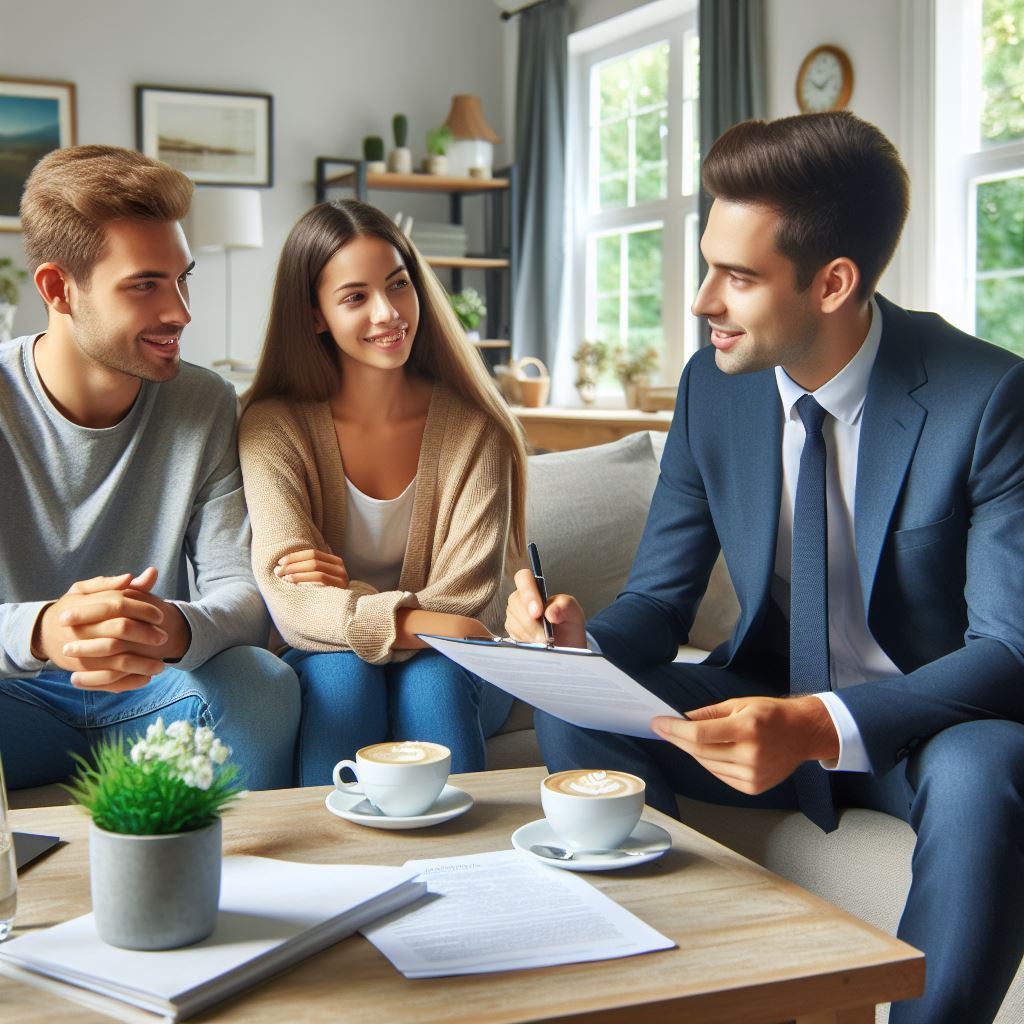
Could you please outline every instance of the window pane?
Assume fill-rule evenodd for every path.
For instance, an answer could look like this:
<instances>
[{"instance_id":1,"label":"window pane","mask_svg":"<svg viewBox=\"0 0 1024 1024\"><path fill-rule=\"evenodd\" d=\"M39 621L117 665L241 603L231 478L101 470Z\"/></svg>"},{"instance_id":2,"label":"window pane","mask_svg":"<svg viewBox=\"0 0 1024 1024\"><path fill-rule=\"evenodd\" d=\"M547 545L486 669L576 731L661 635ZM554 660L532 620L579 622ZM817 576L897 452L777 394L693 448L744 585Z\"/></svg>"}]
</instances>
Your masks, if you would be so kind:
<instances>
[{"instance_id":1,"label":"window pane","mask_svg":"<svg viewBox=\"0 0 1024 1024\"><path fill-rule=\"evenodd\" d=\"M599 161L598 174L603 177L613 173L624 173L628 167L628 124L623 120L604 125L598 129L599 135Z\"/></svg>"},{"instance_id":2,"label":"window pane","mask_svg":"<svg viewBox=\"0 0 1024 1024\"><path fill-rule=\"evenodd\" d=\"M977 186L977 271L982 272L997 270L1024 269L1024 175L1016 177L988 182Z\"/></svg>"},{"instance_id":3,"label":"window pane","mask_svg":"<svg viewBox=\"0 0 1024 1024\"><path fill-rule=\"evenodd\" d=\"M637 110L661 104L666 101L668 85L668 67L669 47L666 42L645 49L631 57L631 67L633 86L632 109Z\"/></svg>"},{"instance_id":4,"label":"window pane","mask_svg":"<svg viewBox=\"0 0 1024 1024\"><path fill-rule=\"evenodd\" d=\"M661 240L662 232L660 228L653 230L636 231L629 234L627 251L629 260L628 277L630 291L656 291L660 293L662 281L661 254Z\"/></svg>"},{"instance_id":5,"label":"window pane","mask_svg":"<svg viewBox=\"0 0 1024 1024\"><path fill-rule=\"evenodd\" d=\"M598 210L606 210L664 198L667 194L667 120L669 43L661 42L629 55L599 65L591 81L596 93L591 108L598 120L591 122L592 141L596 132L597 167L591 170L599 185L596 189Z\"/></svg>"},{"instance_id":6,"label":"window pane","mask_svg":"<svg viewBox=\"0 0 1024 1024\"><path fill-rule=\"evenodd\" d=\"M981 133L984 144L1001 144L1024 138L1024 0L982 0L982 102Z\"/></svg>"},{"instance_id":7,"label":"window pane","mask_svg":"<svg viewBox=\"0 0 1024 1024\"><path fill-rule=\"evenodd\" d=\"M1020 315L1024 307L1024 276L989 278L978 282L976 294L976 333L983 338L1024 356L1024 316Z\"/></svg>"},{"instance_id":8,"label":"window pane","mask_svg":"<svg viewBox=\"0 0 1024 1024\"><path fill-rule=\"evenodd\" d=\"M618 293L620 281L620 242L618 234L598 238L596 244L597 278L597 290L600 295L605 295L611 293Z\"/></svg>"},{"instance_id":9,"label":"window pane","mask_svg":"<svg viewBox=\"0 0 1024 1024\"><path fill-rule=\"evenodd\" d=\"M627 177L623 174L601 181L599 191L599 205L601 209L625 206L627 201Z\"/></svg>"},{"instance_id":10,"label":"window pane","mask_svg":"<svg viewBox=\"0 0 1024 1024\"><path fill-rule=\"evenodd\" d=\"M598 67L597 72L597 86L599 91L597 115L599 122L628 113L631 90L631 75L628 58L611 61Z\"/></svg>"}]
</instances>

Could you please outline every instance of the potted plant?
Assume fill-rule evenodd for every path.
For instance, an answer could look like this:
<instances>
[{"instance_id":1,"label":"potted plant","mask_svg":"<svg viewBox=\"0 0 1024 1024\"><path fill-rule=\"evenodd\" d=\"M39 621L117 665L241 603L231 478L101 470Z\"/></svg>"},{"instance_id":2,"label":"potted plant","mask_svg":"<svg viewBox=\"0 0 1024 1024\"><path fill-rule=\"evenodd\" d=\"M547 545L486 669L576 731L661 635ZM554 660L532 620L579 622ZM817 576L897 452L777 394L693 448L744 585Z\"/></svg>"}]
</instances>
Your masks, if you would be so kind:
<instances>
[{"instance_id":1,"label":"potted plant","mask_svg":"<svg viewBox=\"0 0 1024 1024\"><path fill-rule=\"evenodd\" d=\"M363 141L363 150L364 158L367 163L366 169L368 173L386 173L387 165L384 160L384 143L382 138L378 136L366 136Z\"/></svg>"},{"instance_id":2,"label":"potted plant","mask_svg":"<svg viewBox=\"0 0 1024 1024\"><path fill-rule=\"evenodd\" d=\"M467 287L460 292L449 296L451 305L470 340L479 340L480 335L479 329L487 311L485 302L477 290L471 287Z\"/></svg>"},{"instance_id":3,"label":"potted plant","mask_svg":"<svg viewBox=\"0 0 1024 1024\"><path fill-rule=\"evenodd\" d=\"M596 396L597 384L601 373L608 367L609 351L606 343L601 340L593 340L583 339L574 354L573 359L577 366L575 385L581 400L585 405L592 404Z\"/></svg>"},{"instance_id":4,"label":"potted plant","mask_svg":"<svg viewBox=\"0 0 1024 1024\"><path fill-rule=\"evenodd\" d=\"M424 162L424 169L428 174L441 175L447 173L447 148L451 140L451 132L445 124L426 132L426 146L428 155Z\"/></svg>"},{"instance_id":5,"label":"potted plant","mask_svg":"<svg viewBox=\"0 0 1024 1024\"><path fill-rule=\"evenodd\" d=\"M623 387L628 408L637 408L637 387L649 383L650 374L657 368L659 361L659 353L653 346L635 347L623 347L617 350L615 358L616 374Z\"/></svg>"},{"instance_id":6,"label":"potted plant","mask_svg":"<svg viewBox=\"0 0 1024 1024\"><path fill-rule=\"evenodd\" d=\"M197 942L208 936L216 925L221 873L221 812L242 792L236 765L225 764L231 752L207 727L193 728L187 721L175 721L166 727L160 718L129 749L122 737L101 743L94 752L94 765L77 755L78 769L65 789L90 815L90 866L92 899L97 933L106 943L128 949L171 949Z\"/></svg>"},{"instance_id":7,"label":"potted plant","mask_svg":"<svg viewBox=\"0 0 1024 1024\"><path fill-rule=\"evenodd\" d=\"M12 334L14 317L20 294L20 286L28 276L26 271L15 266L11 258L3 257L0 261L0 342L9 340Z\"/></svg>"},{"instance_id":8,"label":"potted plant","mask_svg":"<svg viewBox=\"0 0 1024 1024\"><path fill-rule=\"evenodd\" d=\"M407 174L412 172L412 157L411 152L406 146L408 135L408 120L405 114L396 114L392 120L392 126L396 148L392 150L388 157L388 170L394 173Z\"/></svg>"}]
</instances>

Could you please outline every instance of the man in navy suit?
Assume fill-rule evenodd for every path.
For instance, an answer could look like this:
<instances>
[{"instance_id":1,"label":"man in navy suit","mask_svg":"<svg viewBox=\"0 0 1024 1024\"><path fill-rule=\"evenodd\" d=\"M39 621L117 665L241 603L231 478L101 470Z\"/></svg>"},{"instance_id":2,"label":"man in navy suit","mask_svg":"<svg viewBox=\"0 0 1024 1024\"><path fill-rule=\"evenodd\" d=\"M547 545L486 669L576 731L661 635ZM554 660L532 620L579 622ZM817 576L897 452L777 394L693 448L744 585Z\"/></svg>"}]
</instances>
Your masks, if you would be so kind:
<instances>
[{"instance_id":1,"label":"man in navy suit","mask_svg":"<svg viewBox=\"0 0 1024 1024\"><path fill-rule=\"evenodd\" d=\"M588 624L574 598L559 594L543 609L530 572L520 572L506 624L517 639L542 640L541 614L553 624L558 644L597 648L687 717L656 718L651 727L667 743L583 730L538 712L537 732L549 769L613 767L643 776L651 805L675 815L674 792L736 806L799 807L827 831L835 827L837 807L866 805L908 820L917 833L912 883L898 935L926 952L926 993L892 1008L892 1024L992 1021L1024 952L1024 421L1024 361L958 331L934 315L907 312L874 293L906 220L909 185L897 152L876 128L844 112L738 124L717 140L703 168L704 188L714 199L701 246L709 268L692 311L709 319L712 343L686 365L647 524L625 591ZM732 637L699 666L671 664L678 644L685 642L718 550L723 551L742 609Z\"/></svg>"}]
</instances>

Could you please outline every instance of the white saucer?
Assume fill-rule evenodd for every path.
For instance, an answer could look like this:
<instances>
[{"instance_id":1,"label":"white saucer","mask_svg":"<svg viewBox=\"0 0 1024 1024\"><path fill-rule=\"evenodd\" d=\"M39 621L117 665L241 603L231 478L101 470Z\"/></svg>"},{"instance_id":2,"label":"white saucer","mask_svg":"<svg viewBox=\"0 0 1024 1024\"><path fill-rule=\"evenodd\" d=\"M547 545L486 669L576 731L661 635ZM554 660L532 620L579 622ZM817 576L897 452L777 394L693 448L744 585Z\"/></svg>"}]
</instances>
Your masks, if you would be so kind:
<instances>
[{"instance_id":1,"label":"white saucer","mask_svg":"<svg viewBox=\"0 0 1024 1024\"><path fill-rule=\"evenodd\" d=\"M512 834L511 841L515 848L529 854L541 862L554 867L583 872L615 870L639 865L660 857L671 847L671 838L668 832L655 824L642 820L637 825L620 850L578 855L571 860L561 860L546 854L535 852L530 848L538 844L565 848L566 844L557 837L547 820L542 818L521 827ZM636 851L632 854L623 851Z\"/></svg>"},{"instance_id":2,"label":"white saucer","mask_svg":"<svg viewBox=\"0 0 1024 1024\"><path fill-rule=\"evenodd\" d=\"M328 795L325 802L328 810L339 817L358 824L388 830L404 830L421 828L445 822L466 812L474 805L473 796L456 787L446 784L434 804L423 814L405 817L395 817L384 815L375 808L363 794L343 792L334 788Z\"/></svg>"}]
</instances>

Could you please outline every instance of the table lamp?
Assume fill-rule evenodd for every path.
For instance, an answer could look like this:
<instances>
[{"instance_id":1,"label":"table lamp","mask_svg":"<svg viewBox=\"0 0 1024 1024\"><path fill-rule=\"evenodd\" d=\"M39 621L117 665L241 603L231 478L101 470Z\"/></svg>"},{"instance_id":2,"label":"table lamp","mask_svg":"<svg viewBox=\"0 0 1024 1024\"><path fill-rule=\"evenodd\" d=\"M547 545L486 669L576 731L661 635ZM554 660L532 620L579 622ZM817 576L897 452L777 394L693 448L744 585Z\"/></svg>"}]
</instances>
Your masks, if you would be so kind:
<instances>
[{"instance_id":1,"label":"table lamp","mask_svg":"<svg viewBox=\"0 0 1024 1024\"><path fill-rule=\"evenodd\" d=\"M251 189L212 187L195 189L186 229L190 245L194 250L209 251L223 251L225 255L225 358L214 361L212 366L229 372L251 370L249 363L232 358L231 339L231 250L261 248L263 244L263 229L260 192Z\"/></svg>"},{"instance_id":2,"label":"table lamp","mask_svg":"<svg viewBox=\"0 0 1024 1024\"><path fill-rule=\"evenodd\" d=\"M490 177L493 164L493 145L501 141L487 123L481 108L480 97L473 95L457 95L452 98L451 108L445 124L451 133L452 139L447 148L448 164L448 174L458 176L469 176L472 168L480 168L476 173L484 177Z\"/></svg>"}]
</instances>

